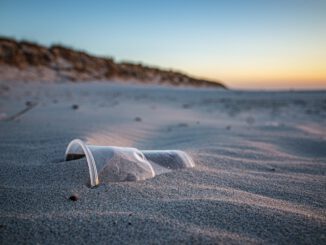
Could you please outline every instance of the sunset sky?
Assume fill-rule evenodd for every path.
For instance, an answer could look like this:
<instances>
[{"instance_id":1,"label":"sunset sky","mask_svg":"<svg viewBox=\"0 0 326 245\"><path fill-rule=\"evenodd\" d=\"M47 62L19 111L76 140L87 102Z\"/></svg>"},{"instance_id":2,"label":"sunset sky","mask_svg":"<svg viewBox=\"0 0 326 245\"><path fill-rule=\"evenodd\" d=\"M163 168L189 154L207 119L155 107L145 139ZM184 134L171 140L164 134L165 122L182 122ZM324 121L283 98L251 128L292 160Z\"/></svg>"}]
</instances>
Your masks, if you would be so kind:
<instances>
[{"instance_id":1,"label":"sunset sky","mask_svg":"<svg viewBox=\"0 0 326 245\"><path fill-rule=\"evenodd\" d=\"M32 1L0 0L0 35L29 40L47 45L58 43L84 50L92 54L114 57L118 61L132 61L182 71L198 77L223 81L231 88L279 89L300 88L314 89L319 88L326 88L326 0L275 0L271 1L257 0L228 0L222 1L212 0L130 1L83 1L79 0L67 1Z\"/></svg>"}]
</instances>

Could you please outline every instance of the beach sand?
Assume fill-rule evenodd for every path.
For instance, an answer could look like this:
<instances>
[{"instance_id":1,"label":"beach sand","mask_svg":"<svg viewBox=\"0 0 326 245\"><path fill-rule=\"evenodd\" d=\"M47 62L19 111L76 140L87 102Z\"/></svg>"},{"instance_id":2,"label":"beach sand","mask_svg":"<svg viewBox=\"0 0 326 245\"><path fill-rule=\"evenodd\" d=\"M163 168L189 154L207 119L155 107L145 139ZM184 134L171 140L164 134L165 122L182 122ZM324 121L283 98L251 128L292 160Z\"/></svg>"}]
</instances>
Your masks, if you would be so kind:
<instances>
[{"instance_id":1,"label":"beach sand","mask_svg":"<svg viewBox=\"0 0 326 245\"><path fill-rule=\"evenodd\" d=\"M29 84L19 83L1 84L0 100L0 244L78 244L83 243L108 244L207 243L233 243L326 244L326 92L251 92L197 88L177 88L153 86L95 83ZM86 186L89 178L86 159L64 162L64 154L68 143L75 138L79 138L90 144L136 147L143 150L161 149L178 149L186 151L197 165L193 168L166 173L145 181L133 182L105 183L93 189Z\"/></svg>"}]
</instances>

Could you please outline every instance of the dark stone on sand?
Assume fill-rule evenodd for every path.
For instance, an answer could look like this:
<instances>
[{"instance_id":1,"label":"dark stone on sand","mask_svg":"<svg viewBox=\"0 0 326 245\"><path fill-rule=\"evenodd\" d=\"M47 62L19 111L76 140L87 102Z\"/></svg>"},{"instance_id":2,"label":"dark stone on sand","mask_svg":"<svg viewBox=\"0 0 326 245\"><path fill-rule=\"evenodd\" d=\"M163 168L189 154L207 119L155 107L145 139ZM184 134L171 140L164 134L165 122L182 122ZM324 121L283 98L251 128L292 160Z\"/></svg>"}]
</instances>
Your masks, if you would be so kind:
<instances>
[{"instance_id":1,"label":"dark stone on sand","mask_svg":"<svg viewBox=\"0 0 326 245\"><path fill-rule=\"evenodd\" d=\"M29 107L33 105L33 102L29 101L26 101L25 104L28 108Z\"/></svg>"},{"instance_id":2,"label":"dark stone on sand","mask_svg":"<svg viewBox=\"0 0 326 245\"><path fill-rule=\"evenodd\" d=\"M80 197L76 194L74 194L70 196L69 199L69 200L73 201L77 201L79 198Z\"/></svg>"}]
</instances>

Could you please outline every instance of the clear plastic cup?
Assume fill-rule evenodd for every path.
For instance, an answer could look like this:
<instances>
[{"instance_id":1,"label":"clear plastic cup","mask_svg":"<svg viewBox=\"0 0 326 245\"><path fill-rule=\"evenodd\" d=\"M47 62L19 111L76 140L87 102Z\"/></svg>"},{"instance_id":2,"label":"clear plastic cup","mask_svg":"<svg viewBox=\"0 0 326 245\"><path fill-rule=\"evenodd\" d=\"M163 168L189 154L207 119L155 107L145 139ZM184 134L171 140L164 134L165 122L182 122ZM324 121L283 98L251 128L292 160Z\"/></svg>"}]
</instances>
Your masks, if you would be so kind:
<instances>
[{"instance_id":1,"label":"clear plastic cup","mask_svg":"<svg viewBox=\"0 0 326 245\"><path fill-rule=\"evenodd\" d=\"M90 186L92 187L96 186L100 183L107 182L136 181L144 180L155 177L157 175L174 170L178 169L194 167L194 161L185 152L177 150L149 150L141 151L135 148L124 147L106 146L88 145L79 139L75 139L69 143L66 150L65 157L65 161L73 160L86 157L89 170L90 180Z\"/></svg>"}]
</instances>

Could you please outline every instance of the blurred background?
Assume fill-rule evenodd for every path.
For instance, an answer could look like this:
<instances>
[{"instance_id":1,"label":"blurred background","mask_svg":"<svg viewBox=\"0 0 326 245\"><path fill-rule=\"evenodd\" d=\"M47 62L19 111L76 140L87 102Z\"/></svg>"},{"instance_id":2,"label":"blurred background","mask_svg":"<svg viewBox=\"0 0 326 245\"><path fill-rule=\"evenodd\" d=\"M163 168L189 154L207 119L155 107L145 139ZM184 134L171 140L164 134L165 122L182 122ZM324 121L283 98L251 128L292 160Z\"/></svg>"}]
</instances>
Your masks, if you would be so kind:
<instances>
[{"instance_id":1,"label":"blurred background","mask_svg":"<svg viewBox=\"0 0 326 245\"><path fill-rule=\"evenodd\" d=\"M113 57L117 61L129 61L183 72L189 75L205 79L223 81L229 88L246 89L326 89L326 1L322 0L307 1L301 0L280 0L270 1L248 0L228 0L223 1L205 0L199 1L185 0L161 1L151 0L127 1L84 1L78 0L66 1L58 0L54 1L36 0L23 1L13 0L0 0L0 36L22 40L27 40L45 45L59 44L85 51L93 55Z\"/></svg>"}]
</instances>

